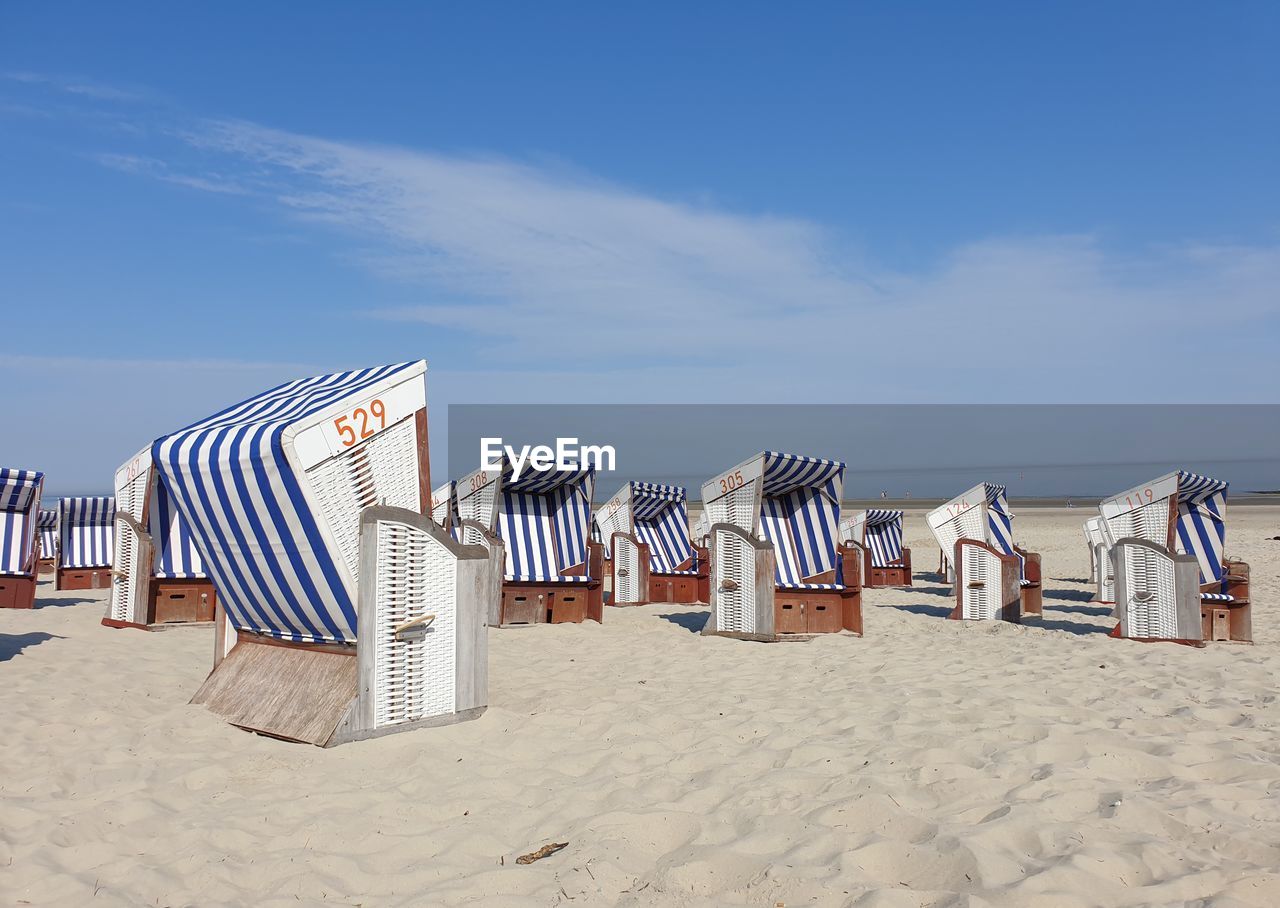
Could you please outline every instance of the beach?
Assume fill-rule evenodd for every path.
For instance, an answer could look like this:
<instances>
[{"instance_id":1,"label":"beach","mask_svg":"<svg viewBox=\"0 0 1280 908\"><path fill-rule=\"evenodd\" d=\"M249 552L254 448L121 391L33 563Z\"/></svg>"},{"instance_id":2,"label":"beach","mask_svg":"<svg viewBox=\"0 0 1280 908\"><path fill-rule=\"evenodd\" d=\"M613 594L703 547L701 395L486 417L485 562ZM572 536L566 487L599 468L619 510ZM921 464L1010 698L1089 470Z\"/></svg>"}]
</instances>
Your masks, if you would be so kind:
<instances>
[{"instance_id":1,"label":"beach","mask_svg":"<svg viewBox=\"0 0 1280 908\"><path fill-rule=\"evenodd\" d=\"M479 720L322 750L244 733L188 702L212 666L213 632L207 627L145 632L101 627L107 591L58 593L43 581L35 611L0 611L0 813L0 900L3 904L200 905L828 905L897 906L1280 905L1280 626L1279 506L1262 505L1231 510L1226 554L1251 563L1254 645L1183 646L1110 640L1110 607L1089 604L1088 555L1080 527L1093 508L1017 508L1017 539L1044 559L1045 616L1015 624L943 621L952 606L921 511L908 511L905 529L918 585L864 592L865 636L766 644L700 636L706 607L661 605L607 609L604 622L490 631L490 707ZM533 864L515 861L549 842L568 846Z\"/></svg>"}]
</instances>

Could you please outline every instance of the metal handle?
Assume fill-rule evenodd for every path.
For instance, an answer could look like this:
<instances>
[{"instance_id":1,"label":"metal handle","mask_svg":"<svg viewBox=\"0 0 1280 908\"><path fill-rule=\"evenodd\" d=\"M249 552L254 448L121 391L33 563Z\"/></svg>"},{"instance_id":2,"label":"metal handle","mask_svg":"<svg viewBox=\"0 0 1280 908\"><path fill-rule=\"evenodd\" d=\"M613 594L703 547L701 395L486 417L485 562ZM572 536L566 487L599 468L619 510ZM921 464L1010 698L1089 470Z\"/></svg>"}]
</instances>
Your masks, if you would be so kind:
<instances>
[{"instance_id":1,"label":"metal handle","mask_svg":"<svg viewBox=\"0 0 1280 908\"><path fill-rule=\"evenodd\" d=\"M719 586L720 591L725 592L731 592L739 590L739 584L731 579L727 578L722 580Z\"/></svg>"}]
</instances>

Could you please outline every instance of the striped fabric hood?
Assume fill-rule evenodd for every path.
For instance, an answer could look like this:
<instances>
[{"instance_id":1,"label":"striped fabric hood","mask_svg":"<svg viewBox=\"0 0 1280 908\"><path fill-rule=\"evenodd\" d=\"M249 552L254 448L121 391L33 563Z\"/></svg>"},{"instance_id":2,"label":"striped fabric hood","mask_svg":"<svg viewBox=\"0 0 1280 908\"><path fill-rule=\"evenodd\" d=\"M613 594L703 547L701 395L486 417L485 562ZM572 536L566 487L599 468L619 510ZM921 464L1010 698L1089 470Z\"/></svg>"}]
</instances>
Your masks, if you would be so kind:
<instances>
[{"instance_id":1,"label":"striped fabric hood","mask_svg":"<svg viewBox=\"0 0 1280 908\"><path fill-rule=\"evenodd\" d=\"M854 540L870 550L873 567L887 567L895 565L903 556L903 514L902 510L880 509L869 509L856 513L842 523L842 538Z\"/></svg>"},{"instance_id":2,"label":"striped fabric hood","mask_svg":"<svg viewBox=\"0 0 1280 908\"><path fill-rule=\"evenodd\" d=\"M1225 570L1223 565L1226 533L1226 512L1229 483L1182 469L1135 487L1103 501L1098 508L1116 538L1128 535L1135 535L1184 555L1195 556L1199 566L1201 584L1222 583L1222 593L1226 590ZM1176 508L1176 519L1151 519L1148 514L1171 515L1171 508Z\"/></svg>"},{"instance_id":3,"label":"striped fabric hood","mask_svg":"<svg viewBox=\"0 0 1280 908\"><path fill-rule=\"evenodd\" d=\"M688 535L687 491L684 487L638 482L631 482L630 487L630 500L635 535L640 542L649 546L652 572L659 574L675 572L692 559L693 552Z\"/></svg>"},{"instance_id":4,"label":"striped fabric hood","mask_svg":"<svg viewBox=\"0 0 1280 908\"><path fill-rule=\"evenodd\" d=\"M586 563L591 529L591 511L595 480L594 467L567 470L527 471L516 482L510 479L513 469L509 462L504 462L500 505L496 531L505 543L506 579L514 581L586 580L585 575L566 576L565 571Z\"/></svg>"},{"instance_id":5,"label":"striped fabric hood","mask_svg":"<svg viewBox=\"0 0 1280 908\"><path fill-rule=\"evenodd\" d=\"M759 484L760 507L748 526L742 516L745 503L733 505L732 513L738 513L742 529L772 543L776 555L776 582L782 587L793 587L805 583L806 579L835 570L837 584L842 583L842 566L838 555L839 515L845 465L837 461L771 451L766 451L703 484L703 500L713 523L723 511L722 502L734 500Z\"/></svg>"},{"instance_id":6,"label":"striped fabric hood","mask_svg":"<svg viewBox=\"0 0 1280 908\"><path fill-rule=\"evenodd\" d=\"M33 573L36 554L37 528L44 474L40 472L0 467L0 574L25 576Z\"/></svg>"},{"instance_id":7,"label":"striped fabric hood","mask_svg":"<svg viewBox=\"0 0 1280 908\"><path fill-rule=\"evenodd\" d=\"M56 509L40 509L38 520L38 528L40 543L40 558L45 559L55 558L58 544L58 529L57 525L58 513Z\"/></svg>"},{"instance_id":8,"label":"striped fabric hood","mask_svg":"<svg viewBox=\"0 0 1280 908\"><path fill-rule=\"evenodd\" d=\"M114 550L115 499L111 497L77 497L61 499L59 503L60 563L63 568L106 568L112 565Z\"/></svg>"},{"instance_id":9,"label":"striped fabric hood","mask_svg":"<svg viewBox=\"0 0 1280 908\"><path fill-rule=\"evenodd\" d=\"M287 382L155 441L151 456L172 504L188 529L235 628L300 642L355 642L356 636L355 594L358 575L359 513L363 506L379 502L420 511L419 471L426 465L416 462L414 416L425 405L424 362L418 361L349 371ZM344 471L357 470L358 482Z\"/></svg>"}]
</instances>

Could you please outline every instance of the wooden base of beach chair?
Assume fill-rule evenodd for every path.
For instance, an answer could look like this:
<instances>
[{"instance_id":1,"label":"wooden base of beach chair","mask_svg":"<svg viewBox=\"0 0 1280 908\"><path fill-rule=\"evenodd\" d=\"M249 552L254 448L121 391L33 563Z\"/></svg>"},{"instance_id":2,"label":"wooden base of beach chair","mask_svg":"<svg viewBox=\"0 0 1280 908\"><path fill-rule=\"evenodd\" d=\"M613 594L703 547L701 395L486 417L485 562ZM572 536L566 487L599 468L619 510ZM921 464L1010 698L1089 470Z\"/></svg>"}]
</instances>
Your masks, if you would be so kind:
<instances>
[{"instance_id":1,"label":"wooden base of beach chair","mask_svg":"<svg viewBox=\"0 0 1280 908\"><path fill-rule=\"evenodd\" d=\"M649 579L649 587L648 602L653 603L680 603L685 604L698 602L699 577L688 575L651 575Z\"/></svg>"},{"instance_id":2,"label":"wooden base of beach chair","mask_svg":"<svg viewBox=\"0 0 1280 908\"><path fill-rule=\"evenodd\" d=\"M173 623L208 623L214 620L217 595L212 581L200 579L154 579L151 584L149 610L150 623L154 625Z\"/></svg>"},{"instance_id":3,"label":"wooden base of beach chair","mask_svg":"<svg viewBox=\"0 0 1280 908\"><path fill-rule=\"evenodd\" d=\"M710 562L709 551L706 547L695 545L694 549L698 570L696 594L698 603L710 603Z\"/></svg>"},{"instance_id":4,"label":"wooden base of beach chair","mask_svg":"<svg viewBox=\"0 0 1280 908\"><path fill-rule=\"evenodd\" d=\"M50 558L48 559L40 559L37 563L37 573L40 574L56 573L56 563L55 559Z\"/></svg>"},{"instance_id":5,"label":"wooden base of beach chair","mask_svg":"<svg viewBox=\"0 0 1280 908\"><path fill-rule=\"evenodd\" d=\"M217 598L213 582L206 579L151 578L147 586L147 623L118 620L105 615L101 623L106 627L156 630L179 626L204 626L215 621Z\"/></svg>"},{"instance_id":6,"label":"wooden base of beach chair","mask_svg":"<svg viewBox=\"0 0 1280 908\"><path fill-rule=\"evenodd\" d=\"M0 608L19 609L34 609L37 581L35 577L0 576Z\"/></svg>"},{"instance_id":7,"label":"wooden base of beach chair","mask_svg":"<svg viewBox=\"0 0 1280 908\"><path fill-rule=\"evenodd\" d=\"M864 552L863 561L863 586L869 588L898 587L912 587L912 573L910 549L904 548L901 558L892 565L877 567L873 565L871 551L859 546Z\"/></svg>"},{"instance_id":8,"label":"wooden base of beach chair","mask_svg":"<svg viewBox=\"0 0 1280 908\"><path fill-rule=\"evenodd\" d=\"M1041 559L1041 554L1027 551L1015 546L1015 548L1024 558L1025 578L1029 583L1020 587L1021 611L1023 615L1041 616L1043 612L1043 597Z\"/></svg>"},{"instance_id":9,"label":"wooden base of beach chair","mask_svg":"<svg viewBox=\"0 0 1280 908\"><path fill-rule=\"evenodd\" d=\"M57 569L55 588L60 591L71 590L110 589L111 583L111 570L108 566L101 568L61 568Z\"/></svg>"},{"instance_id":10,"label":"wooden base of beach chair","mask_svg":"<svg viewBox=\"0 0 1280 908\"><path fill-rule=\"evenodd\" d=\"M503 583L499 626L506 627L547 623L579 623L588 619L601 622L603 615L603 600L599 582L579 584Z\"/></svg>"},{"instance_id":11,"label":"wooden base of beach chair","mask_svg":"<svg viewBox=\"0 0 1280 908\"><path fill-rule=\"evenodd\" d=\"M458 723L479 717L487 708L483 706L373 730L359 728L357 695L358 663L356 646L291 644L242 634L190 701L194 704L201 704L239 728L279 739L328 747L397 732Z\"/></svg>"},{"instance_id":12,"label":"wooden base of beach chair","mask_svg":"<svg viewBox=\"0 0 1280 908\"><path fill-rule=\"evenodd\" d=\"M852 591L800 591L776 590L774 602L775 614L775 635L782 636L797 634L815 635L848 632L861 636L863 631L860 593Z\"/></svg>"}]
</instances>

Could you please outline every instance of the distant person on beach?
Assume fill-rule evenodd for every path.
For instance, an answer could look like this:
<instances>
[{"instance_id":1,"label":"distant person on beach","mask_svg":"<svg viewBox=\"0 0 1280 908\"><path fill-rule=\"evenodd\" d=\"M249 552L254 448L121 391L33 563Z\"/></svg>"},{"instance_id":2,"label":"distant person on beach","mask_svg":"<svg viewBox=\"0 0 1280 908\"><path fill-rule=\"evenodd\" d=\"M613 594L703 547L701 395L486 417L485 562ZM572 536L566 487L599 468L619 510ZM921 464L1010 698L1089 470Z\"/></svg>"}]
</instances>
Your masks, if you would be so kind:
<instances>
[{"instance_id":1,"label":"distant person on beach","mask_svg":"<svg viewBox=\"0 0 1280 908\"><path fill-rule=\"evenodd\" d=\"M887 490L881 490L883 491L879 494L882 499L883 500L887 500L888 496Z\"/></svg>"},{"instance_id":2,"label":"distant person on beach","mask_svg":"<svg viewBox=\"0 0 1280 908\"><path fill-rule=\"evenodd\" d=\"M906 499L910 499L911 497L911 493L908 489L905 493L905 497Z\"/></svg>"}]
</instances>

